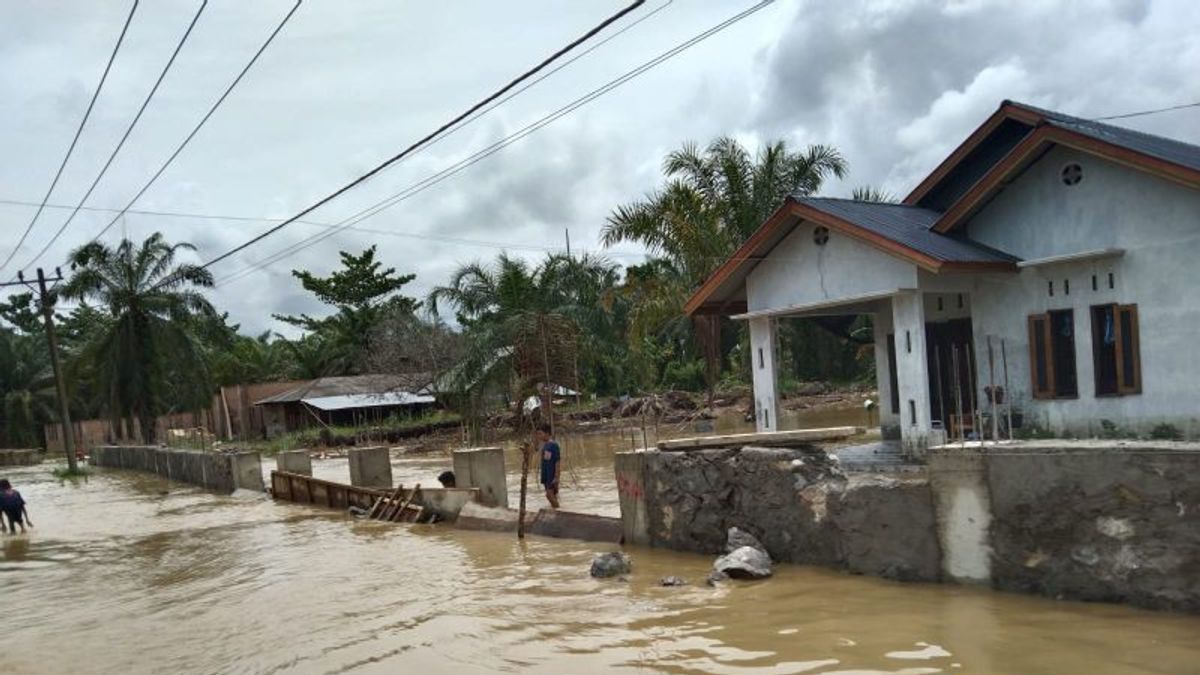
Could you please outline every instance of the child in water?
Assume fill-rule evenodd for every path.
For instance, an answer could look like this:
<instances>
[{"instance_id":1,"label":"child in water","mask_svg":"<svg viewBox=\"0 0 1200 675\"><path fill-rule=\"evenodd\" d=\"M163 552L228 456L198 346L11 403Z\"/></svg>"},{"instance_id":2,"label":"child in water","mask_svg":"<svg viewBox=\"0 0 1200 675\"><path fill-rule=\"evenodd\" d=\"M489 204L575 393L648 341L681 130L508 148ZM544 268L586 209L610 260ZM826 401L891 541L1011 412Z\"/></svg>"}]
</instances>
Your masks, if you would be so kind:
<instances>
[{"instance_id":1,"label":"child in water","mask_svg":"<svg viewBox=\"0 0 1200 675\"><path fill-rule=\"evenodd\" d=\"M18 525L23 535L26 531L26 523L32 528L33 524L28 516L25 502L19 492L13 489L9 480L0 478L0 510L9 520L9 532L15 534ZM4 524L0 522L0 528Z\"/></svg>"}]
</instances>

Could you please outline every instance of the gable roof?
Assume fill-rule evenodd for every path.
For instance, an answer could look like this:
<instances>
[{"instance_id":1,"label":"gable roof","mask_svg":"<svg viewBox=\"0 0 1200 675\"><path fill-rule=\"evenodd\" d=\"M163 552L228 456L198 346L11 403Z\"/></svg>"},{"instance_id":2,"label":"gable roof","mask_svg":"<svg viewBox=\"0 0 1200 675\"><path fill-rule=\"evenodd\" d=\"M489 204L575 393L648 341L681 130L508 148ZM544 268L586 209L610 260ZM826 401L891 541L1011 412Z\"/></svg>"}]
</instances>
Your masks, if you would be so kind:
<instances>
[{"instance_id":1,"label":"gable roof","mask_svg":"<svg viewBox=\"0 0 1200 675\"><path fill-rule=\"evenodd\" d=\"M801 222L811 222L848 235L867 244L934 272L958 270L998 271L1015 271L1016 258L960 236L940 234L930 229L941 213L924 208L898 204L802 196L789 196L782 207L706 280L684 306L685 313L736 313L744 310L744 302L730 301L730 297L740 289L753 268Z\"/></svg>"},{"instance_id":2,"label":"gable roof","mask_svg":"<svg viewBox=\"0 0 1200 675\"><path fill-rule=\"evenodd\" d=\"M905 198L904 203L943 210L944 214L932 229L948 233L964 222L1013 178L1056 145L1066 146L1192 187L1200 187L1200 146L1095 121L1071 116L1012 101L1003 101L1000 108Z\"/></svg>"},{"instance_id":3,"label":"gable roof","mask_svg":"<svg viewBox=\"0 0 1200 675\"><path fill-rule=\"evenodd\" d=\"M1069 147L1200 189L1200 146L1005 100L1000 107L957 148L898 205L796 196L791 196L759 229L696 290L684 307L685 314L744 312L745 302L735 297L751 270L803 219L843 232L936 273L945 270L1015 270L1016 259L955 234L955 229L973 215L1013 178L1057 144Z\"/></svg>"}]
</instances>

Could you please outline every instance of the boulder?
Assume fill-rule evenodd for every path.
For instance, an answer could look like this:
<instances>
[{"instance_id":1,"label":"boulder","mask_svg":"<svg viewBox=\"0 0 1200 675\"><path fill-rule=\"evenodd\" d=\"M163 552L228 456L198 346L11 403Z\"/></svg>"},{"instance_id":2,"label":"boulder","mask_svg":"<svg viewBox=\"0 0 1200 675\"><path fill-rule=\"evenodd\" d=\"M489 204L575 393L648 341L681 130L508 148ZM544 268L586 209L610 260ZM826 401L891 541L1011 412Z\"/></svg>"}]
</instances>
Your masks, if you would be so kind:
<instances>
[{"instance_id":1,"label":"boulder","mask_svg":"<svg viewBox=\"0 0 1200 675\"><path fill-rule=\"evenodd\" d=\"M770 577L772 573L770 557L762 550L749 546L742 546L725 555L718 558L713 565L714 572L723 574L731 578L740 579L758 579Z\"/></svg>"},{"instance_id":2,"label":"boulder","mask_svg":"<svg viewBox=\"0 0 1200 675\"><path fill-rule=\"evenodd\" d=\"M595 578L609 578L629 574L632 567L631 559L622 552L609 552L596 555L591 564L590 575Z\"/></svg>"},{"instance_id":3,"label":"boulder","mask_svg":"<svg viewBox=\"0 0 1200 675\"><path fill-rule=\"evenodd\" d=\"M665 576L660 581L660 585L664 587L674 587L686 585L686 581L680 577L676 576Z\"/></svg>"},{"instance_id":4,"label":"boulder","mask_svg":"<svg viewBox=\"0 0 1200 675\"><path fill-rule=\"evenodd\" d=\"M747 532L736 527L731 527L727 532L727 541L724 549L726 553L730 553L739 548L746 547L750 547L765 552L767 551L755 536Z\"/></svg>"}]
</instances>

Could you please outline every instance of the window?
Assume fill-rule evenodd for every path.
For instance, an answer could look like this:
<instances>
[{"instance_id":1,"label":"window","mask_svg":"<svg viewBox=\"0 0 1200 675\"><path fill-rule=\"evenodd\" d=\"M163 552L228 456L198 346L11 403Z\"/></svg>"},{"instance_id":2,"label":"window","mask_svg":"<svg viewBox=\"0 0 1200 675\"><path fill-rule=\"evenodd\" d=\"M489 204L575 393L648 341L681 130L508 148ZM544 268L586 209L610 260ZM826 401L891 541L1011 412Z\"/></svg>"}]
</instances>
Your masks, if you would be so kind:
<instances>
[{"instance_id":1,"label":"window","mask_svg":"<svg viewBox=\"0 0 1200 675\"><path fill-rule=\"evenodd\" d=\"M1078 394L1074 338L1073 310L1057 310L1028 317L1033 397L1042 399L1063 398L1075 398Z\"/></svg>"},{"instance_id":2,"label":"window","mask_svg":"<svg viewBox=\"0 0 1200 675\"><path fill-rule=\"evenodd\" d=\"M1109 396L1141 393L1140 355L1137 305L1106 304L1091 307L1093 352L1096 392L1096 396Z\"/></svg>"}]
</instances>

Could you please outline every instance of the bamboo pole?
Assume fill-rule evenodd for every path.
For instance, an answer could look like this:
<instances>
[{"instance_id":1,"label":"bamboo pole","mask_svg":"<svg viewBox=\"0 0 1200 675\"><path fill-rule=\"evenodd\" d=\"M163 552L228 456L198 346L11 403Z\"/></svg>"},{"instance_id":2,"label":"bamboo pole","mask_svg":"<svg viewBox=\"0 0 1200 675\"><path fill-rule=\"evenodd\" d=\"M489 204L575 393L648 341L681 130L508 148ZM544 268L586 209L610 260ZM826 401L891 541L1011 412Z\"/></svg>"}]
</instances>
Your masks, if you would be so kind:
<instances>
[{"instance_id":1,"label":"bamboo pole","mask_svg":"<svg viewBox=\"0 0 1200 675\"><path fill-rule=\"evenodd\" d=\"M963 430L962 407L961 375L960 364L957 344L952 344L952 366L954 373L955 408L956 416L956 420L955 431L959 441L964 441L964 436Z\"/></svg>"},{"instance_id":2,"label":"bamboo pole","mask_svg":"<svg viewBox=\"0 0 1200 675\"><path fill-rule=\"evenodd\" d=\"M973 429L977 435L978 439L982 442L982 420L977 398L978 383L977 374L973 352L973 344L968 344L964 349L967 359L968 374L970 391L970 402L972 409L972 415Z\"/></svg>"},{"instance_id":3,"label":"bamboo pole","mask_svg":"<svg viewBox=\"0 0 1200 675\"><path fill-rule=\"evenodd\" d=\"M1008 440L1013 440L1012 413L1012 397L1009 385L1009 378L1007 365L1006 348L1006 342L1002 337L1000 341L1004 389L1006 400L1005 408L1006 412L1008 436Z\"/></svg>"},{"instance_id":4,"label":"bamboo pole","mask_svg":"<svg viewBox=\"0 0 1200 675\"><path fill-rule=\"evenodd\" d=\"M947 419L946 418L944 397L943 393L944 383L943 375L941 366L940 351L940 346L935 345L935 372L938 385L937 389L939 410L939 417L945 427Z\"/></svg>"},{"instance_id":5,"label":"bamboo pole","mask_svg":"<svg viewBox=\"0 0 1200 675\"><path fill-rule=\"evenodd\" d=\"M994 443L999 441L999 434L997 408L997 400L994 373L994 353L990 334L987 337L987 353L989 372L989 384L991 415L992 439Z\"/></svg>"}]
</instances>

